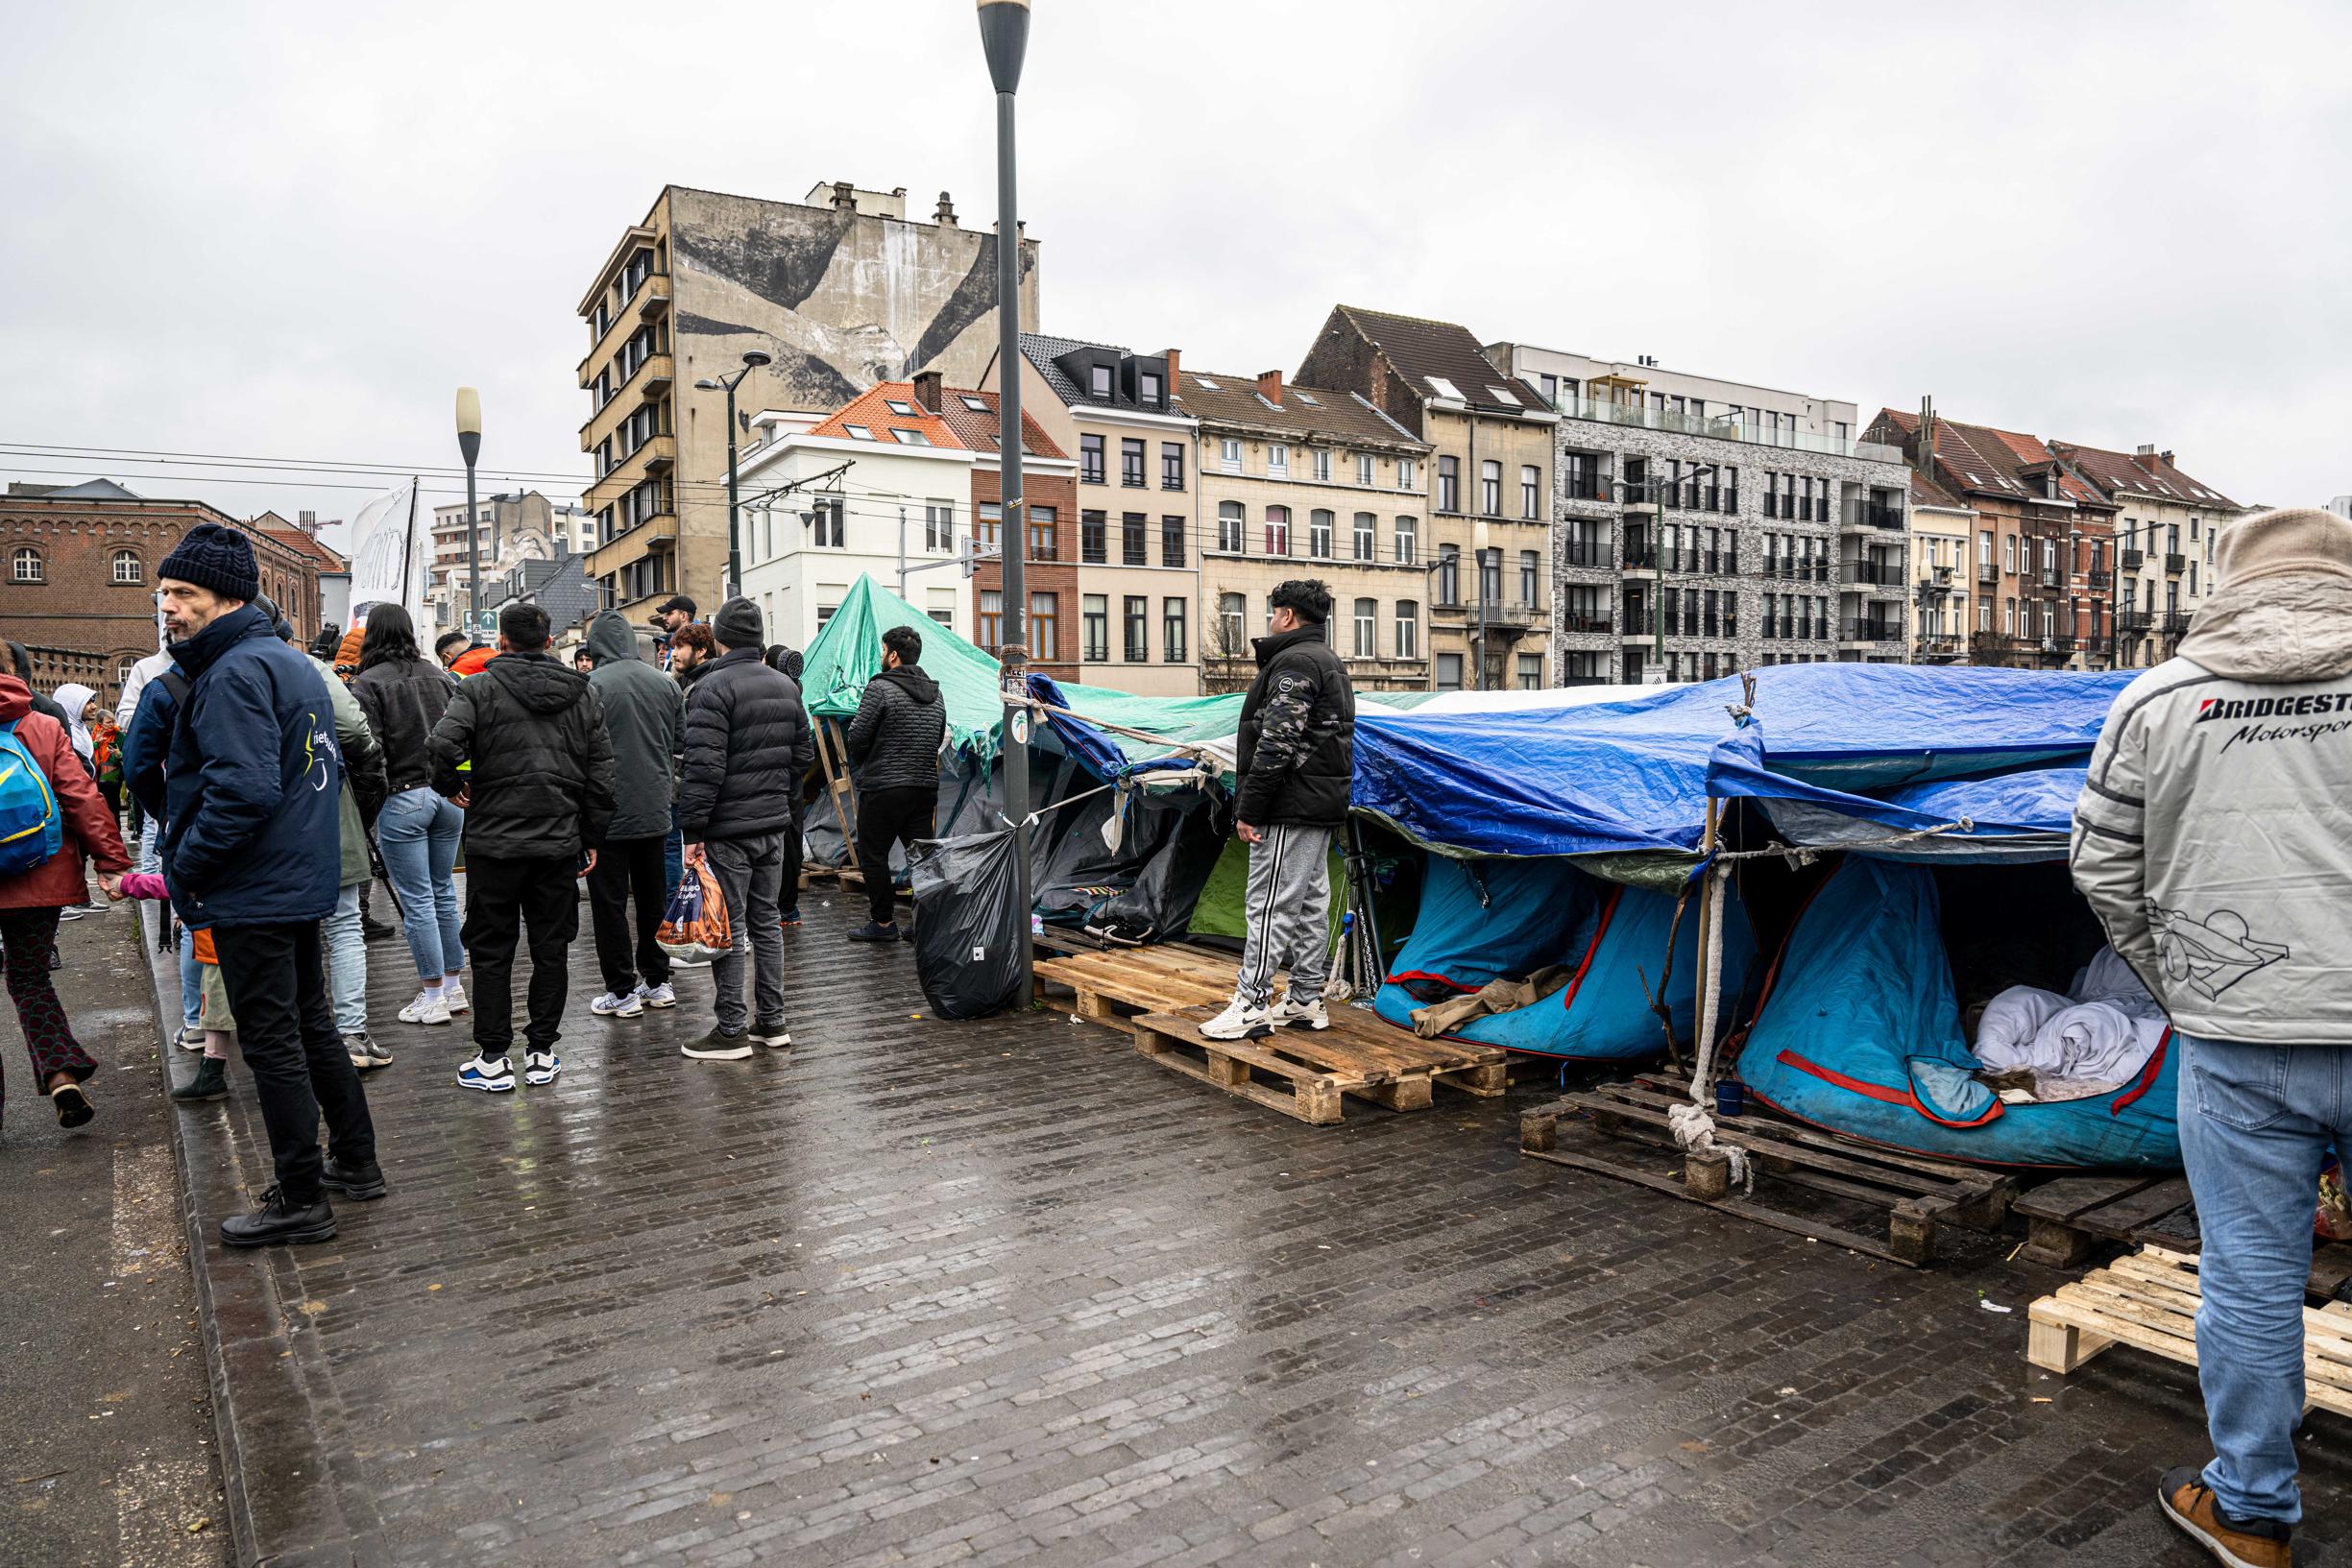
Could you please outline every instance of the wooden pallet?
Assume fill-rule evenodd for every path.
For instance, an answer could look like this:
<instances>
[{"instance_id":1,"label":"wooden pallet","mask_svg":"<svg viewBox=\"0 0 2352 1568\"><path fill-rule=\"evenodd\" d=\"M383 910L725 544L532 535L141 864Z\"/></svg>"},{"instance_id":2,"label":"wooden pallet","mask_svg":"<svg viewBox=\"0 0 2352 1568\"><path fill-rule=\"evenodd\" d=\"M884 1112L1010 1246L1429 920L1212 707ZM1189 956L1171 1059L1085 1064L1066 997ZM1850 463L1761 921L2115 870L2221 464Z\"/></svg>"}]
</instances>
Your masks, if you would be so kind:
<instances>
[{"instance_id":1,"label":"wooden pallet","mask_svg":"<svg viewBox=\"0 0 2352 1568\"><path fill-rule=\"evenodd\" d=\"M1777 1182L1888 1211L1885 1245L1806 1216L1784 1213L1729 1186L1729 1158L1719 1152L1686 1156L1673 1142L1667 1112L1689 1099L1681 1080L1661 1076L1577 1093L1522 1114L1521 1149L1531 1157L1624 1180L1785 1231L1909 1266L1922 1266L1934 1260L1938 1228L1949 1224L1987 1233L2000 1228L2016 1190L2014 1178L1972 1166L1893 1151L1774 1117L1757 1114L1714 1120L1714 1143L1745 1151L1760 1191ZM1564 1147L1562 1123L1591 1129Z\"/></svg>"},{"instance_id":2,"label":"wooden pallet","mask_svg":"<svg viewBox=\"0 0 2352 1568\"><path fill-rule=\"evenodd\" d=\"M2149 1247L2125 1256L2034 1302L2029 1308L2027 1360L2033 1365L2064 1376L2116 1344L2125 1344L2190 1366L2198 1363L2194 1322L2202 1296L2194 1256ZM2352 1305L2334 1303L2304 1311L2306 1409L2318 1408L2352 1416Z\"/></svg>"},{"instance_id":3,"label":"wooden pallet","mask_svg":"<svg viewBox=\"0 0 2352 1568\"><path fill-rule=\"evenodd\" d=\"M1233 957L1168 944L1128 949L1108 949L1039 959L1033 968L1046 1005L1132 1034L1134 1016L1148 1013L1179 1013L1205 1006L1219 1006L1233 995L1237 969ZM1047 988L1071 992L1067 1003Z\"/></svg>"},{"instance_id":4,"label":"wooden pallet","mask_svg":"<svg viewBox=\"0 0 2352 1568\"><path fill-rule=\"evenodd\" d=\"M2020 1255L2028 1261L2055 1267L2075 1267L2103 1242L2151 1246L2173 1254L2194 1255L2200 1243L2200 1233L2187 1180L2176 1176L2142 1174L2096 1174L2056 1179L2025 1193L2012 1208L2028 1220L2028 1241ZM2316 1245L2305 1291L2313 1300L2326 1302L2352 1293L2352 1243L2325 1242Z\"/></svg>"},{"instance_id":5,"label":"wooden pallet","mask_svg":"<svg viewBox=\"0 0 2352 1568\"><path fill-rule=\"evenodd\" d=\"M1146 1014L1130 1022L1137 1051L1161 1065L1316 1125L1336 1124L1343 1120L1343 1096L1352 1096L1400 1112L1430 1107L1434 1086L1441 1083L1481 1097L1497 1097L1506 1092L1508 1058L1503 1050L1469 1043L1419 1040L1351 1007L1333 1007L1328 1030L1285 1029L1253 1041L1214 1041L1200 1035L1199 1025L1218 1011L1212 1004L1177 1012Z\"/></svg>"}]
</instances>

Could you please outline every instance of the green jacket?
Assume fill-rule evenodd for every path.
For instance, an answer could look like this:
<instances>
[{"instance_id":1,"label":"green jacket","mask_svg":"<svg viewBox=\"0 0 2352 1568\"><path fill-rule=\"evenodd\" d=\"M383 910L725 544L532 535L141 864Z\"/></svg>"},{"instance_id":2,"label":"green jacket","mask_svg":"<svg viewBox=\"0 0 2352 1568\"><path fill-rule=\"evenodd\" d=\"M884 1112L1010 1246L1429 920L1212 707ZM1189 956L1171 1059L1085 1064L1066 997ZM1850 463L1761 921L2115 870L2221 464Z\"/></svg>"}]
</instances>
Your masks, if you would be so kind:
<instances>
[{"instance_id":1,"label":"green jacket","mask_svg":"<svg viewBox=\"0 0 2352 1568\"><path fill-rule=\"evenodd\" d=\"M368 844L368 827L384 801L386 786L382 754L359 704L330 665L314 657L304 655L324 679L333 712L339 747L344 758L344 780L339 808L341 863L339 886L347 887L368 881L372 874Z\"/></svg>"}]
</instances>

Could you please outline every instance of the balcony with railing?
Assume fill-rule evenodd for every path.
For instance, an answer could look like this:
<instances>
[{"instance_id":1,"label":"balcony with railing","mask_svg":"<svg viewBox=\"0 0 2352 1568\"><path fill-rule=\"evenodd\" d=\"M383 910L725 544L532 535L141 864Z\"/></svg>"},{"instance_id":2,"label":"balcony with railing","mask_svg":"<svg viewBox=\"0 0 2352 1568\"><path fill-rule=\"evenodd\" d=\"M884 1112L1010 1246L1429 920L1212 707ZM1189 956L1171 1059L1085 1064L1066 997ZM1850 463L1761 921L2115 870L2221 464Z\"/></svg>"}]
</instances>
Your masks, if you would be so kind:
<instances>
[{"instance_id":1,"label":"balcony with railing","mask_svg":"<svg viewBox=\"0 0 2352 1568\"><path fill-rule=\"evenodd\" d=\"M1571 637L1609 637L1614 634L1612 617L1606 614L1568 613L1561 617L1558 629L1562 634Z\"/></svg>"},{"instance_id":2,"label":"balcony with railing","mask_svg":"<svg viewBox=\"0 0 2352 1568\"><path fill-rule=\"evenodd\" d=\"M1790 429L1775 431L1724 417L1694 415L1652 408L1637 402L1618 402L1562 395L1553 400L1556 410L1568 419L1705 437L1749 445L1895 464L1903 461L1900 448L1855 439Z\"/></svg>"},{"instance_id":3,"label":"balcony with railing","mask_svg":"<svg viewBox=\"0 0 2352 1568\"><path fill-rule=\"evenodd\" d=\"M1610 570L1615 566L1612 542L1606 538L1571 535L1562 542L1560 563L1563 567L1580 569Z\"/></svg>"},{"instance_id":4,"label":"balcony with railing","mask_svg":"<svg viewBox=\"0 0 2352 1568\"><path fill-rule=\"evenodd\" d=\"M2160 625L2160 634L2169 639L2177 639L2186 635L2193 617L2188 613L2168 612L2163 616Z\"/></svg>"},{"instance_id":5,"label":"balcony with railing","mask_svg":"<svg viewBox=\"0 0 2352 1568\"><path fill-rule=\"evenodd\" d=\"M1988 561L1977 564L1976 580L1981 586L1997 586L2000 580L2000 568L1997 563Z\"/></svg>"},{"instance_id":6,"label":"balcony with railing","mask_svg":"<svg viewBox=\"0 0 2352 1568\"><path fill-rule=\"evenodd\" d=\"M1845 524L1849 527L1899 531L1905 527L1905 515L1902 506L1859 500L1848 505Z\"/></svg>"},{"instance_id":7,"label":"balcony with railing","mask_svg":"<svg viewBox=\"0 0 2352 1568\"><path fill-rule=\"evenodd\" d=\"M2109 591L2113 582L2113 574L2105 568L2091 568L2086 574L2088 589L2096 592L2103 593Z\"/></svg>"},{"instance_id":8,"label":"balcony with railing","mask_svg":"<svg viewBox=\"0 0 2352 1568\"><path fill-rule=\"evenodd\" d=\"M1855 558L1841 562L1840 578L1842 583L1877 588L1898 588L1903 585L1907 575L1904 564L1899 560L1874 560L1867 558Z\"/></svg>"},{"instance_id":9,"label":"balcony with railing","mask_svg":"<svg viewBox=\"0 0 2352 1568\"><path fill-rule=\"evenodd\" d=\"M2036 569L2035 580L2042 588L2055 588L2063 586L2065 579L2063 568L2055 566L2045 566Z\"/></svg>"},{"instance_id":10,"label":"balcony with railing","mask_svg":"<svg viewBox=\"0 0 2352 1568\"><path fill-rule=\"evenodd\" d=\"M1578 501L1603 502L1611 498L1611 481L1596 471L1570 470L1565 476L1564 483L1564 493L1566 499Z\"/></svg>"},{"instance_id":11,"label":"balcony with railing","mask_svg":"<svg viewBox=\"0 0 2352 1568\"><path fill-rule=\"evenodd\" d=\"M2186 570L2187 555L2177 552L2169 552L2164 557L2164 573L2169 576L2178 576Z\"/></svg>"},{"instance_id":12,"label":"balcony with railing","mask_svg":"<svg viewBox=\"0 0 2352 1568\"><path fill-rule=\"evenodd\" d=\"M1915 656L1922 662L1950 662L1957 659L1962 651L1962 639L1957 634L1947 632L1921 633L1915 643Z\"/></svg>"},{"instance_id":13,"label":"balcony with railing","mask_svg":"<svg viewBox=\"0 0 2352 1568\"><path fill-rule=\"evenodd\" d=\"M2153 613L2146 610L2128 607L2118 609L2115 617L2117 629L2121 632L2130 634L2144 634L2150 630L2153 620Z\"/></svg>"},{"instance_id":14,"label":"balcony with railing","mask_svg":"<svg viewBox=\"0 0 2352 1568\"><path fill-rule=\"evenodd\" d=\"M2144 566L2146 554L2141 548L2125 548L2120 552L2120 568L2126 573L2139 571Z\"/></svg>"},{"instance_id":15,"label":"balcony with railing","mask_svg":"<svg viewBox=\"0 0 2352 1568\"><path fill-rule=\"evenodd\" d=\"M1875 646L1902 642L1904 634L1902 622L1867 617L1845 620L1840 626L1838 640L1842 643Z\"/></svg>"}]
</instances>

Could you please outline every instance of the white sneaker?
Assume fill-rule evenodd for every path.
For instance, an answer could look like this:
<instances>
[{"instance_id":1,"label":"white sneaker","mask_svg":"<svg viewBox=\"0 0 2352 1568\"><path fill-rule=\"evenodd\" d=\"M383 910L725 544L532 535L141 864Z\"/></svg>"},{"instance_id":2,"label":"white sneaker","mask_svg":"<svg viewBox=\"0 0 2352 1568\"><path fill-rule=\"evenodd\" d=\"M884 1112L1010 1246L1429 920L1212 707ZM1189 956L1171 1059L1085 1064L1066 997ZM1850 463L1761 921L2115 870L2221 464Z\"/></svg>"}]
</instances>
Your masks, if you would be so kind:
<instances>
[{"instance_id":1,"label":"white sneaker","mask_svg":"<svg viewBox=\"0 0 2352 1568\"><path fill-rule=\"evenodd\" d=\"M1269 1022L1275 1028L1298 1026L1314 1030L1328 1029L1330 1023L1323 1000L1318 995L1302 1002L1294 1000L1288 990L1269 1008Z\"/></svg>"},{"instance_id":2,"label":"white sneaker","mask_svg":"<svg viewBox=\"0 0 2352 1568\"><path fill-rule=\"evenodd\" d=\"M461 983L454 980L445 981L443 996L448 1012L452 1015L464 1014L470 1011L470 1003Z\"/></svg>"},{"instance_id":3,"label":"white sneaker","mask_svg":"<svg viewBox=\"0 0 2352 1568\"><path fill-rule=\"evenodd\" d=\"M461 1086L491 1093L509 1092L516 1088L516 1078L509 1061L504 1057L493 1060L478 1056L461 1066L456 1076Z\"/></svg>"},{"instance_id":4,"label":"white sneaker","mask_svg":"<svg viewBox=\"0 0 2352 1568\"><path fill-rule=\"evenodd\" d=\"M544 1086L553 1083L563 1069L561 1058L551 1051L532 1051L527 1053L523 1076L526 1083L535 1086Z\"/></svg>"},{"instance_id":5,"label":"white sneaker","mask_svg":"<svg viewBox=\"0 0 2352 1568\"><path fill-rule=\"evenodd\" d=\"M591 1012L597 1016L617 1018L634 1018L642 1015L644 1005L640 994L633 990L630 994L618 995L609 992L592 1000Z\"/></svg>"},{"instance_id":6,"label":"white sneaker","mask_svg":"<svg viewBox=\"0 0 2352 1568\"><path fill-rule=\"evenodd\" d=\"M711 968L712 960L708 958L681 957L673 955L670 960L672 969L697 970Z\"/></svg>"},{"instance_id":7,"label":"white sneaker","mask_svg":"<svg viewBox=\"0 0 2352 1568\"><path fill-rule=\"evenodd\" d=\"M672 984L666 982L657 986L638 985L635 994L646 1008L660 1009L675 1006L675 998Z\"/></svg>"},{"instance_id":8,"label":"white sneaker","mask_svg":"<svg viewBox=\"0 0 2352 1568\"><path fill-rule=\"evenodd\" d=\"M447 1025L451 1022L451 1014L447 1002L447 988L440 997L428 991L421 991L413 1001L400 1010L397 1016L400 1022L413 1025Z\"/></svg>"},{"instance_id":9,"label":"white sneaker","mask_svg":"<svg viewBox=\"0 0 2352 1568\"><path fill-rule=\"evenodd\" d=\"M176 1043L181 1049L191 1051L202 1051L205 1047L205 1032L200 1026L186 1025L180 1032L176 1038Z\"/></svg>"},{"instance_id":10,"label":"white sneaker","mask_svg":"<svg viewBox=\"0 0 2352 1568\"><path fill-rule=\"evenodd\" d=\"M1273 1031L1269 1009L1252 1006L1237 997L1224 1011L1199 1025L1200 1033L1206 1038L1216 1040L1240 1040L1266 1037Z\"/></svg>"}]
</instances>

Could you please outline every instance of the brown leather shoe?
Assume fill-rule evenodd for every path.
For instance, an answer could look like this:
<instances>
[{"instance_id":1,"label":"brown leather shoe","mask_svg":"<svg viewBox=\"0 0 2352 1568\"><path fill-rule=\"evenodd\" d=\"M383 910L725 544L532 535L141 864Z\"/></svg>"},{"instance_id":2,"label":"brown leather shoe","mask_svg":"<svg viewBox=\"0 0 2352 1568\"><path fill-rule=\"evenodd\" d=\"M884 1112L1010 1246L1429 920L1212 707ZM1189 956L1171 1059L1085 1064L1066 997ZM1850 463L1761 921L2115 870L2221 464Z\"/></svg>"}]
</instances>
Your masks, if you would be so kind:
<instances>
[{"instance_id":1,"label":"brown leather shoe","mask_svg":"<svg viewBox=\"0 0 2352 1568\"><path fill-rule=\"evenodd\" d=\"M2212 1490L2203 1484L2199 1468L2185 1466L2167 1471L2159 1484L2159 1503L2165 1513L2221 1562L2236 1568L2292 1568L2291 1527L2276 1521L2230 1518L2223 1513Z\"/></svg>"}]
</instances>

